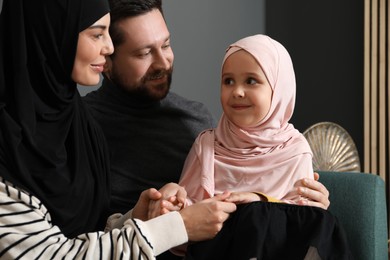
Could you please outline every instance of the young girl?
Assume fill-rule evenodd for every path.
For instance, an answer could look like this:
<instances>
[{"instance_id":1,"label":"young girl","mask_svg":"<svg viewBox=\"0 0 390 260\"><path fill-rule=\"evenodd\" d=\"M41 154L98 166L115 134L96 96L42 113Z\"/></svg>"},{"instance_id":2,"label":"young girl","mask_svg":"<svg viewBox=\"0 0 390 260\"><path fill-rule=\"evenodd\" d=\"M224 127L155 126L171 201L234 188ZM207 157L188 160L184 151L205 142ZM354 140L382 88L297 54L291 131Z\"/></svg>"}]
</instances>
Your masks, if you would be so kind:
<instances>
[{"instance_id":1,"label":"young girl","mask_svg":"<svg viewBox=\"0 0 390 260\"><path fill-rule=\"evenodd\" d=\"M201 133L195 141L185 163L179 184L183 186L187 192L186 206L225 191L234 192L225 200L238 204L237 209L224 224L222 230L211 240L198 243L186 244L171 250L175 253L181 255L185 254L188 260L213 259L352 259L345 236L336 219L331 213L318 207L303 207L290 204L299 204L302 199L295 190L302 178L314 179L311 149L304 136L289 123L295 103L295 79L293 67L289 54L281 44L265 35L256 35L244 38L229 46L223 62L221 85L221 101L224 112L216 129L207 130ZM160 202L162 206L161 214L166 212L171 204L180 203L163 190L163 197L169 200ZM248 203L255 201L278 202L283 203Z\"/></svg>"},{"instance_id":2,"label":"young girl","mask_svg":"<svg viewBox=\"0 0 390 260\"><path fill-rule=\"evenodd\" d=\"M224 112L216 129L206 130L198 136L187 158L179 184L185 187L188 194L187 205L222 192L228 190L234 192L228 200L233 202L240 203L262 200L271 201L280 201L291 204L296 204L302 199L297 193L295 188L299 180L303 178L313 179L312 156L310 146L302 134L289 122L294 110L296 87L295 78L292 61L286 49L278 42L265 35L254 35L240 40L229 46L223 61L221 85L221 101Z\"/></svg>"}]
</instances>

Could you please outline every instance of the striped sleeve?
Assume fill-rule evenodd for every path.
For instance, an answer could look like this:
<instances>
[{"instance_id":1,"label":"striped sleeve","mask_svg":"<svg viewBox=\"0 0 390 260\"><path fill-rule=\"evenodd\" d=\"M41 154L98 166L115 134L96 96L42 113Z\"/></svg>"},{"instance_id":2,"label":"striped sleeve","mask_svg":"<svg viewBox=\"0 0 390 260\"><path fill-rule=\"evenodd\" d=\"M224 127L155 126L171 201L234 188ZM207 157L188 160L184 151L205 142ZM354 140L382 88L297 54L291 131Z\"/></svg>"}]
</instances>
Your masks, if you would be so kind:
<instances>
[{"instance_id":1,"label":"striped sleeve","mask_svg":"<svg viewBox=\"0 0 390 260\"><path fill-rule=\"evenodd\" d=\"M82 234L73 239L69 239L62 234L59 228L51 223L50 215L45 206L36 198L6 183L0 177L0 259L155 259L155 256L172 247L186 242L187 235L179 213L169 214L144 222L132 219L127 219L122 229L113 229L108 232L95 232ZM172 228L175 224L177 228Z\"/></svg>"}]
</instances>

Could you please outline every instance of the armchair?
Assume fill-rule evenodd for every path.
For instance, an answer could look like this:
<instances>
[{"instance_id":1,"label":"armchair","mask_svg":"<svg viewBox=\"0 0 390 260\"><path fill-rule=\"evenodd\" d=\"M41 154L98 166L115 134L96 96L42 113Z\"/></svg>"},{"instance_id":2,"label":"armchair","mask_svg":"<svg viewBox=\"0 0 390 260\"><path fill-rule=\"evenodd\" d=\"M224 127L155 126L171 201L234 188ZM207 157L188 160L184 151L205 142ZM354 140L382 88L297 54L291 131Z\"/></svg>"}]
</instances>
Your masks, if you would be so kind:
<instances>
[{"instance_id":1,"label":"armchair","mask_svg":"<svg viewBox=\"0 0 390 260\"><path fill-rule=\"evenodd\" d=\"M324 184L329 191L330 195L329 199L331 203L329 209L339 220L345 231L349 242L350 247L355 259L370 260L388 260L388 238L387 215L385 191L384 181L379 176L367 173L347 172L331 172L319 171L320 177L319 181Z\"/></svg>"}]
</instances>

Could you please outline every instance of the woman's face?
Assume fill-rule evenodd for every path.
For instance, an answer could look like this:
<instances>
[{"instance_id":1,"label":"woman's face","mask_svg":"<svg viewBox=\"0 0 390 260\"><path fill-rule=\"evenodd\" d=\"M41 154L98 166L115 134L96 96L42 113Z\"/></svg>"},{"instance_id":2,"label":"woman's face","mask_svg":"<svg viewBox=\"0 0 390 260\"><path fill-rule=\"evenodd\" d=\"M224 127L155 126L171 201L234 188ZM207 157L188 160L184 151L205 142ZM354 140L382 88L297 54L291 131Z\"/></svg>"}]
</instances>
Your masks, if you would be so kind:
<instances>
[{"instance_id":1,"label":"woman's face","mask_svg":"<svg viewBox=\"0 0 390 260\"><path fill-rule=\"evenodd\" d=\"M108 12L107 14L93 24L93 25L79 33L77 49L76 55L71 77L77 83L81 85L89 86L98 84L100 80L100 73L103 72L103 68L106 62L106 56L112 54L114 49L109 33L110 15Z\"/></svg>"},{"instance_id":2,"label":"woman's face","mask_svg":"<svg viewBox=\"0 0 390 260\"><path fill-rule=\"evenodd\" d=\"M221 103L225 114L229 119L231 121L240 127L252 127L257 125L267 114L270 109L273 91L262 69L253 56L244 50L241 50L234 53L226 59L222 69L221 92Z\"/></svg>"}]
</instances>

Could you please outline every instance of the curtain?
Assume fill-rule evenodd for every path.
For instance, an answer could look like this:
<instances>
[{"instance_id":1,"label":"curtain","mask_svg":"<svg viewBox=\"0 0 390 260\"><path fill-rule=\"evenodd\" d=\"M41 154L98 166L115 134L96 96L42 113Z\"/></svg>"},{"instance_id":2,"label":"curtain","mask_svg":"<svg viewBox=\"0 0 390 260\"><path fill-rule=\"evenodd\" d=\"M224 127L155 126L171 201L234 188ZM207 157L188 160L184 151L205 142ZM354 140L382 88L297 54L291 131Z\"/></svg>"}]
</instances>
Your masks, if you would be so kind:
<instances>
[{"instance_id":1,"label":"curtain","mask_svg":"<svg viewBox=\"0 0 390 260\"><path fill-rule=\"evenodd\" d=\"M364 171L380 175L384 180L386 184L386 193L387 203L389 202L390 175L389 177L390 154L390 85L389 81L390 63L390 57L389 53L390 39L389 31L390 27L390 20L389 15L390 11L389 0L365 0L364 50L364 147ZM388 216L390 217L389 204L387 204Z\"/></svg>"}]
</instances>

